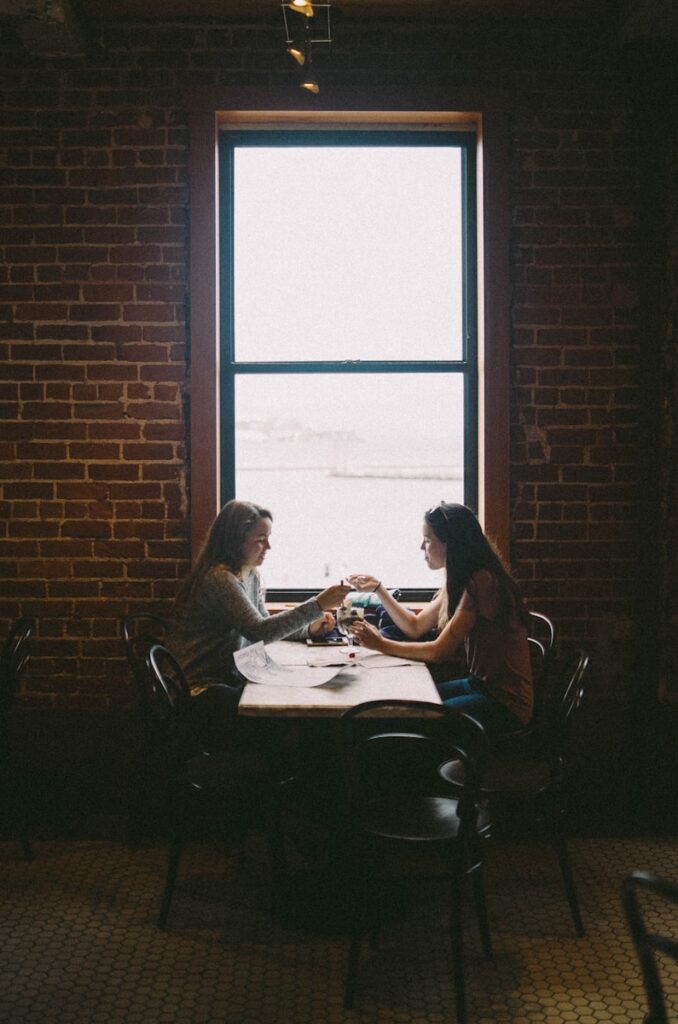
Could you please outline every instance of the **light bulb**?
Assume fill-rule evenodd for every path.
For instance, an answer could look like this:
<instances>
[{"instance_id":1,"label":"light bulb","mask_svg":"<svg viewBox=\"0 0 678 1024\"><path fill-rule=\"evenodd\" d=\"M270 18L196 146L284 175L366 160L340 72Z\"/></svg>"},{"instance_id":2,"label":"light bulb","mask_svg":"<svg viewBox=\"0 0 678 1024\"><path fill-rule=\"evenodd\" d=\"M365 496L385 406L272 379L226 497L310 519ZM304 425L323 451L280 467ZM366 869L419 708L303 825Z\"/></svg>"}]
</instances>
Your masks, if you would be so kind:
<instances>
[{"instance_id":1,"label":"light bulb","mask_svg":"<svg viewBox=\"0 0 678 1024\"><path fill-rule=\"evenodd\" d=\"M300 87L314 94L318 94L320 90L317 81L314 77L310 76L305 76L300 83Z\"/></svg>"},{"instance_id":2,"label":"light bulb","mask_svg":"<svg viewBox=\"0 0 678 1024\"><path fill-rule=\"evenodd\" d=\"M287 48L287 53L300 65L304 65L306 59L304 51L296 44L292 43Z\"/></svg>"},{"instance_id":3,"label":"light bulb","mask_svg":"<svg viewBox=\"0 0 678 1024\"><path fill-rule=\"evenodd\" d=\"M292 10L307 17L313 17L315 13L312 4L309 0L290 0L289 7Z\"/></svg>"}]
</instances>

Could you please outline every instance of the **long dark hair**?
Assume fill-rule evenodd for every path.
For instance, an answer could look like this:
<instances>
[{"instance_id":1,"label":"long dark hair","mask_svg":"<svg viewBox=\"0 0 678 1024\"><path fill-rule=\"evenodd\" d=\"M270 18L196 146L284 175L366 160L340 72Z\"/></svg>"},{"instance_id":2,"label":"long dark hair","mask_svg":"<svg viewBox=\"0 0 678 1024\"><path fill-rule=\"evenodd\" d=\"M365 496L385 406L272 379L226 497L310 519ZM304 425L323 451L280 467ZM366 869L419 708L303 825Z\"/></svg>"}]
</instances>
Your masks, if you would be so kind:
<instances>
[{"instance_id":1,"label":"long dark hair","mask_svg":"<svg viewBox=\"0 0 678 1024\"><path fill-rule=\"evenodd\" d=\"M497 578L499 591L498 623L507 629L516 618L527 627L529 623L529 616L517 585L506 568L494 546L484 533L474 513L465 505L442 502L425 513L425 520L439 540L446 544L446 578L447 618L453 614L473 574L482 568L490 572Z\"/></svg>"},{"instance_id":2,"label":"long dark hair","mask_svg":"<svg viewBox=\"0 0 678 1024\"><path fill-rule=\"evenodd\" d=\"M273 519L271 511L251 502L232 500L225 504L215 519L191 572L182 586L176 600L177 606L181 606L188 600L196 585L214 565L220 564L225 566L234 573L238 573L243 565L243 545L248 532L257 521L262 518Z\"/></svg>"}]
</instances>

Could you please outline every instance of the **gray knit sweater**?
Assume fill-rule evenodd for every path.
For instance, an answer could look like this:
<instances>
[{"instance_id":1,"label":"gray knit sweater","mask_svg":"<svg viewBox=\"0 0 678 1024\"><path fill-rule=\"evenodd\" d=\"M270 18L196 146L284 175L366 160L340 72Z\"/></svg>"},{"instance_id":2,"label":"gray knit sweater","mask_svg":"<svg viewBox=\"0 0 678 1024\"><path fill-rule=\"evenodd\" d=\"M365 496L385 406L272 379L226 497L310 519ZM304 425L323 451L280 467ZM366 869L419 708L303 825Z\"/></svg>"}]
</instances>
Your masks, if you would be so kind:
<instances>
[{"instance_id":1,"label":"gray knit sweater","mask_svg":"<svg viewBox=\"0 0 678 1024\"><path fill-rule=\"evenodd\" d=\"M269 642L281 639L305 639L308 625L323 614L318 602L312 598L291 609L270 616L265 606L265 594L259 573L254 569L241 580L222 564L211 568L197 586L175 622L175 628L170 637L170 644L184 670L192 691L197 692L207 686L218 684L238 686L234 672L233 652L257 641Z\"/></svg>"}]
</instances>

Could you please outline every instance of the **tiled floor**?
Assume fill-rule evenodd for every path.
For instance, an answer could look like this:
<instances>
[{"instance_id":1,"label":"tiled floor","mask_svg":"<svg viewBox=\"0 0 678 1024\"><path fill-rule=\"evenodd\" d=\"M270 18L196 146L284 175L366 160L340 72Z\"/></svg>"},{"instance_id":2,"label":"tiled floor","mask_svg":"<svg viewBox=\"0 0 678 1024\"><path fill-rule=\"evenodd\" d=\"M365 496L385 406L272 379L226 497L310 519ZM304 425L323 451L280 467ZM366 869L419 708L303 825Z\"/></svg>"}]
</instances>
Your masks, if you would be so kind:
<instances>
[{"instance_id":1,"label":"tiled floor","mask_svg":"<svg viewBox=\"0 0 678 1024\"><path fill-rule=\"evenodd\" d=\"M287 927L271 918L266 858L253 839L238 853L217 842L202 840L187 846L167 932L159 932L154 924L166 861L162 845L130 849L121 843L61 841L35 842L36 861L23 862L17 844L0 843L0 1020L9 1024L336 1024L443 1024L455 1021L441 888L432 882L419 891L404 919L396 918L384 933L379 952L364 951L356 1011L341 1008L347 939L331 930ZM621 880L634 868L650 869L675 880L678 876L678 847L671 839L581 839L570 844L588 935L577 940L561 891L558 870L547 847L537 842L495 844L488 861L489 904L495 949L494 962L483 961L470 914L467 945L470 1023L623 1024L642 1020L645 1006L640 975L622 916L619 894ZM675 966L667 964L664 973L669 1015L678 1020L678 989ZM658 926L677 934L678 924L666 910Z\"/></svg>"}]
</instances>

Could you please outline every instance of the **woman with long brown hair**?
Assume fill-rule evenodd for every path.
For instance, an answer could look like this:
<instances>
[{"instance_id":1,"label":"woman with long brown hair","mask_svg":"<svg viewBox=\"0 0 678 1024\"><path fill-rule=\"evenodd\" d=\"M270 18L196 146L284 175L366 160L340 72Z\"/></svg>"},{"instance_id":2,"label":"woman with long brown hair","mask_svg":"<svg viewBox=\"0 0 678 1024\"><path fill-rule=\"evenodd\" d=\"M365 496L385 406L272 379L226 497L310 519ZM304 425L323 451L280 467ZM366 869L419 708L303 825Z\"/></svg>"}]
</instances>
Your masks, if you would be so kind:
<instances>
[{"instance_id":1,"label":"woman with long brown hair","mask_svg":"<svg viewBox=\"0 0 678 1024\"><path fill-rule=\"evenodd\" d=\"M478 719L492 733L507 731L529 722L533 706L533 687L527 636L528 614L517 586L471 510L463 505L442 502L424 513L422 549L429 569L446 569L446 583L418 614L398 603L385 589L377 577L355 574L348 579L356 589L376 592L390 616L407 638L403 641L388 640L368 623L357 622L354 631L361 645L390 655L433 663L445 663L457 655L463 646L469 675L438 685L443 700ZM419 639L435 627L439 630L435 639L423 641Z\"/></svg>"},{"instance_id":2,"label":"woman with long brown hair","mask_svg":"<svg viewBox=\"0 0 678 1024\"><path fill-rule=\"evenodd\" d=\"M233 500L225 504L214 521L200 555L178 595L175 610L175 627L171 643L182 666L196 701L196 714L200 715L206 728L222 719L221 710L232 713L244 685L234 668L233 653L250 643L319 636L333 628L335 621L329 610L337 607L350 590L348 585L333 585L295 607L270 616L265 604L265 592L259 569L269 549L273 517L270 511L252 502Z\"/></svg>"}]
</instances>

